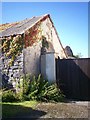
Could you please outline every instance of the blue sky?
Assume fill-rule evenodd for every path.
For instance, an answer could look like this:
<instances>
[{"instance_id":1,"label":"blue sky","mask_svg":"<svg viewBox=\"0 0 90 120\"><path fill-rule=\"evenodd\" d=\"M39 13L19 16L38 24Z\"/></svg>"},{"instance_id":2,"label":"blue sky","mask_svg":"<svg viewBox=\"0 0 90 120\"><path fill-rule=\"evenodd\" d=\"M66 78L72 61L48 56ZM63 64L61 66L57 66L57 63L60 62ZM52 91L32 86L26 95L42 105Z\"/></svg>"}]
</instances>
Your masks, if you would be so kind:
<instances>
[{"instance_id":1,"label":"blue sky","mask_svg":"<svg viewBox=\"0 0 90 120\"><path fill-rule=\"evenodd\" d=\"M68 45L72 48L73 52L75 55L79 53L80 53L84 56L81 57L88 57L88 3L86 2L51 2L41 2L43 3L37 2L38 3L34 2L6 2L8 3L3 2L2 5L2 23L6 23L19 21L25 19L25 18L29 18L34 16L38 16L49 13L51 15L51 19L53 20L55 26L60 38L61 42L64 48L67 44Z\"/></svg>"}]
</instances>

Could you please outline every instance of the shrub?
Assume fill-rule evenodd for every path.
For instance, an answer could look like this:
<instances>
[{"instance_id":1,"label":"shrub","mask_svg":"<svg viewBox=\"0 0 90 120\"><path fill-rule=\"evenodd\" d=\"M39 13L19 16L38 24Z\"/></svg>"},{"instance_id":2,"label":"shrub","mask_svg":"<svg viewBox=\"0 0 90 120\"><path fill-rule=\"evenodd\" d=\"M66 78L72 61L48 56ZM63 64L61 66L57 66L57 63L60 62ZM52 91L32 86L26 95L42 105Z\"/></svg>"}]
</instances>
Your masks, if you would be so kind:
<instances>
[{"instance_id":1,"label":"shrub","mask_svg":"<svg viewBox=\"0 0 90 120\"><path fill-rule=\"evenodd\" d=\"M45 95L46 94L48 85L49 85L47 80L44 80L42 76L40 74L36 79L35 75L32 80L30 82L30 88L28 93L30 93L28 95L29 99L33 99L40 100L44 99Z\"/></svg>"},{"instance_id":2,"label":"shrub","mask_svg":"<svg viewBox=\"0 0 90 120\"><path fill-rule=\"evenodd\" d=\"M27 75L21 77L20 80L21 81L19 87L20 87L20 91L17 93L16 93L11 90L3 91L2 94L3 92L2 97L2 101L5 102L21 101L28 100L35 100L48 102L51 101L57 101L55 102L63 101L64 96L60 90L59 88L58 90L57 84L54 83L52 84L49 83L47 79L46 81L40 74L38 77L32 76L34 77L29 77L31 76L27 74Z\"/></svg>"},{"instance_id":3,"label":"shrub","mask_svg":"<svg viewBox=\"0 0 90 120\"><path fill-rule=\"evenodd\" d=\"M2 91L2 101L5 102L10 102L17 101L17 99L14 92L12 90L8 90L6 91Z\"/></svg>"},{"instance_id":4,"label":"shrub","mask_svg":"<svg viewBox=\"0 0 90 120\"><path fill-rule=\"evenodd\" d=\"M60 102L58 101L63 101L64 97L65 97L57 86L57 84L50 84L52 85L48 86L46 95L48 100L53 101Z\"/></svg>"},{"instance_id":5,"label":"shrub","mask_svg":"<svg viewBox=\"0 0 90 120\"><path fill-rule=\"evenodd\" d=\"M48 80L46 80L40 75L37 77L33 76L32 79L31 79L29 75L27 75L23 77L23 82L24 84L22 90L23 88L22 92L23 90L23 99L26 100L31 100L46 101L54 101L58 102L59 101L63 101L64 96L60 90L61 89L58 89L57 85L55 83L51 84L49 84Z\"/></svg>"}]
</instances>

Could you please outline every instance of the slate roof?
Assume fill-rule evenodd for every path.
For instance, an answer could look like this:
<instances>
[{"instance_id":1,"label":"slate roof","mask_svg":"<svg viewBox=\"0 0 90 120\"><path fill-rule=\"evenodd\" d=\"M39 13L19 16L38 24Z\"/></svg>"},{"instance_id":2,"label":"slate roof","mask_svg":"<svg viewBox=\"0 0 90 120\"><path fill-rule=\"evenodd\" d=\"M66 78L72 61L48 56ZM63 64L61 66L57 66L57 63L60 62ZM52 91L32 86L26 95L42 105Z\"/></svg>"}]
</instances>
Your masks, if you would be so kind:
<instances>
[{"instance_id":1,"label":"slate roof","mask_svg":"<svg viewBox=\"0 0 90 120\"><path fill-rule=\"evenodd\" d=\"M11 27L8 27L2 30L2 28L1 30L2 25L0 25L0 30L1 28L0 35L1 40L2 38L3 37L7 37L13 35L17 35L22 34L27 30L29 29L41 20L43 20L45 18L49 17L50 20L53 26L57 36L59 40L59 42L67 58L67 55L62 45L56 30L52 21L49 14L45 14L45 15L37 17L33 17L33 18L26 19L22 21L11 24L6 25Z\"/></svg>"},{"instance_id":2,"label":"slate roof","mask_svg":"<svg viewBox=\"0 0 90 120\"><path fill-rule=\"evenodd\" d=\"M0 24L0 32L1 32L7 29L8 28L9 28L19 23L20 22L13 22L15 23L10 23Z\"/></svg>"},{"instance_id":3,"label":"slate roof","mask_svg":"<svg viewBox=\"0 0 90 120\"><path fill-rule=\"evenodd\" d=\"M6 29L1 32L0 33L0 37L3 37L13 35L23 34L26 30L30 28L34 25L41 19L46 16L45 14L45 16L35 17L23 20L24 21L18 22L19 23L13 26L11 26L11 27Z\"/></svg>"}]
</instances>

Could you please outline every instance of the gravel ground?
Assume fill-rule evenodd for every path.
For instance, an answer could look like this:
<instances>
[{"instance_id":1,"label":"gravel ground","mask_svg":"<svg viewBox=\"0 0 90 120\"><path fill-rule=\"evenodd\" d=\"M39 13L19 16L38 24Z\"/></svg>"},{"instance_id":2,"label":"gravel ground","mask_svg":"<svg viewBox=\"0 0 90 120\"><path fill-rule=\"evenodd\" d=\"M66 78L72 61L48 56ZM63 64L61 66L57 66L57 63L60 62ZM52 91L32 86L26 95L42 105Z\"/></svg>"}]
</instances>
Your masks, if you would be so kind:
<instances>
[{"instance_id":1,"label":"gravel ground","mask_svg":"<svg viewBox=\"0 0 90 120\"><path fill-rule=\"evenodd\" d=\"M47 113L39 118L88 118L88 110L89 106L88 108L88 102L74 102L76 103L73 102L71 103L39 103L36 108L38 110L40 110L45 112Z\"/></svg>"},{"instance_id":2,"label":"gravel ground","mask_svg":"<svg viewBox=\"0 0 90 120\"><path fill-rule=\"evenodd\" d=\"M64 103L59 102L61 103L46 103L42 102L38 104L35 108L36 109L30 110L29 109L29 114L25 114L17 116L16 118L25 118L25 120L28 118L31 120L33 119L31 118L35 118L35 120L37 120L41 118L51 118L53 119L58 118L62 118L60 119L65 118L74 118L76 120L76 118L87 118L88 120L88 115L90 118L89 114L90 106L90 101L89 103L84 101L85 102L78 102L70 101L72 102Z\"/></svg>"}]
</instances>

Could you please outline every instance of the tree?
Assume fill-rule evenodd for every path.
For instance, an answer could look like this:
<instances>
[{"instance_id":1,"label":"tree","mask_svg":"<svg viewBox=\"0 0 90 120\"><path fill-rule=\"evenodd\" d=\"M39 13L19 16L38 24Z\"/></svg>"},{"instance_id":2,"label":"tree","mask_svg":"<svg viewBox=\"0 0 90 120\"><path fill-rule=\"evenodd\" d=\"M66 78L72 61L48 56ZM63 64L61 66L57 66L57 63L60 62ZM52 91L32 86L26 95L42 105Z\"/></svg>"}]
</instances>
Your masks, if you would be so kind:
<instances>
[{"instance_id":1,"label":"tree","mask_svg":"<svg viewBox=\"0 0 90 120\"><path fill-rule=\"evenodd\" d=\"M76 58L82 58L83 55L81 53L76 53L78 54L73 56Z\"/></svg>"}]
</instances>

